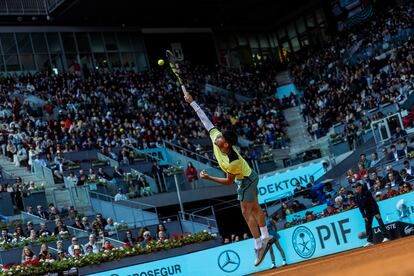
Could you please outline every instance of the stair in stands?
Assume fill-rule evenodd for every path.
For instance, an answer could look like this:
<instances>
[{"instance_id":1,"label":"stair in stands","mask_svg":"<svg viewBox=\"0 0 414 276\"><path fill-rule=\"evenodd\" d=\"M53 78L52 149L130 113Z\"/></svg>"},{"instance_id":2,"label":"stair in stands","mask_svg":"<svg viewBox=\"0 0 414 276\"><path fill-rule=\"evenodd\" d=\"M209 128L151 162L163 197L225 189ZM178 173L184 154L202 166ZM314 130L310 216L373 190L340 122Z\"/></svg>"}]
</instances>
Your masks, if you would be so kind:
<instances>
[{"instance_id":1,"label":"stair in stands","mask_svg":"<svg viewBox=\"0 0 414 276\"><path fill-rule=\"evenodd\" d=\"M0 165L2 172L3 177L7 178L11 178L13 179L19 177L21 177L24 182L26 182L33 181L36 185L40 185L46 181L43 179L38 178L24 167L16 167L14 163L9 161L8 158L4 157L5 156L0 156Z\"/></svg>"},{"instance_id":2,"label":"stair in stands","mask_svg":"<svg viewBox=\"0 0 414 276\"><path fill-rule=\"evenodd\" d=\"M276 80L279 86L281 86L292 83L289 72L288 70L287 70L279 72L276 76Z\"/></svg>"},{"instance_id":3,"label":"stair in stands","mask_svg":"<svg viewBox=\"0 0 414 276\"><path fill-rule=\"evenodd\" d=\"M322 155L329 152L329 146L327 137L325 137L315 140L310 136L307 130L307 124L303 120L300 106L295 106L297 107L292 107L283 111L286 119L289 125L286 129L287 135L291 140L289 145L291 154L297 154L312 148L321 148Z\"/></svg>"}]
</instances>

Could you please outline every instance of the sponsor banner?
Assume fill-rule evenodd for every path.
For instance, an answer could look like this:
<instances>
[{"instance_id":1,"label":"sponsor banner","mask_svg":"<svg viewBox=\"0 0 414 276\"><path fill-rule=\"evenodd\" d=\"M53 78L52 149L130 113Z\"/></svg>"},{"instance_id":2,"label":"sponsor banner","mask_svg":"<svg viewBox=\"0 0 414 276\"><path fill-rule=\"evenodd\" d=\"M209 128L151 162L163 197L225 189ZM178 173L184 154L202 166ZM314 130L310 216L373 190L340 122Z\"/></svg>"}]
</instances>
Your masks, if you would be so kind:
<instances>
[{"instance_id":1,"label":"sponsor banner","mask_svg":"<svg viewBox=\"0 0 414 276\"><path fill-rule=\"evenodd\" d=\"M259 179L258 187L259 193L259 203L261 204L274 201L279 199L290 195L294 193L295 185L296 181L299 181L300 184L305 187L310 181L310 176L314 176L315 181L316 180L323 176L326 172L323 165L323 161L309 164L297 168L272 175L268 175L264 176Z\"/></svg>"},{"instance_id":2,"label":"sponsor banner","mask_svg":"<svg viewBox=\"0 0 414 276\"><path fill-rule=\"evenodd\" d=\"M397 221L390 224L387 224L386 227L391 237L391 239L395 239L407 236L414 234L414 225L406 223L399 221ZM375 227L373 230L373 239L374 243L380 242L382 241L384 237L379 227Z\"/></svg>"},{"instance_id":3,"label":"sponsor banner","mask_svg":"<svg viewBox=\"0 0 414 276\"><path fill-rule=\"evenodd\" d=\"M219 275L245 275L268 269L271 264L269 253L259 267L254 267L254 241L251 239L208 249L185 255L98 273L90 275L99 276L157 276L180 275L214 276ZM358 237L360 232L365 232L365 224L358 208L331 216L279 231L280 237L279 241L285 252L287 261L290 264L320 257L360 247L367 241ZM408 204L414 201L414 192L379 202L380 208L384 212L384 208L390 208L386 212L400 212L397 207L401 207L401 198ZM390 231L402 225L402 231L408 235L414 233L413 226L401 220L413 219L414 213L402 213L403 217L393 216L389 218L394 220L388 222ZM274 247L277 267L281 265L281 257L279 251Z\"/></svg>"}]
</instances>

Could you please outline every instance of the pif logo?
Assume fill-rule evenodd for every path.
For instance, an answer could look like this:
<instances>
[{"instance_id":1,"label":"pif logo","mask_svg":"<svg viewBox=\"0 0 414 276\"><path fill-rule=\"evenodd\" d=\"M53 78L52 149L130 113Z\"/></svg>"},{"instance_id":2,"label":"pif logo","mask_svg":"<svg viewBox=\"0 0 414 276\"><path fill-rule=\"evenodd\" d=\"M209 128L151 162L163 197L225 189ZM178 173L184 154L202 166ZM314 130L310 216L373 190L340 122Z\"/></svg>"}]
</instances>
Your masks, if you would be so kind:
<instances>
[{"instance_id":1,"label":"pif logo","mask_svg":"<svg viewBox=\"0 0 414 276\"><path fill-rule=\"evenodd\" d=\"M316 248L316 244L314 236L310 230L306 227L302 226L298 226L293 233L292 237L292 241L293 247L296 253L301 257L306 259L312 257L315 252Z\"/></svg>"}]
</instances>

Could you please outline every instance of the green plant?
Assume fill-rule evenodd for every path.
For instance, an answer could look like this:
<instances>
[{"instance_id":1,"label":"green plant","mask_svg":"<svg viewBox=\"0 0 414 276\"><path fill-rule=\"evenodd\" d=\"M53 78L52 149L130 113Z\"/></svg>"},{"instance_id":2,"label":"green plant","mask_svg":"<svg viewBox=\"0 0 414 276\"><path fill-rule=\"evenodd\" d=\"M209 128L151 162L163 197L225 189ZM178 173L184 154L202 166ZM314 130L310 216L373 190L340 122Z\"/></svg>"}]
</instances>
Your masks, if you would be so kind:
<instances>
[{"instance_id":1,"label":"green plant","mask_svg":"<svg viewBox=\"0 0 414 276\"><path fill-rule=\"evenodd\" d=\"M20 265L8 266L4 266L0 271L0 276L7 275L42 275L51 272L60 272L69 270L72 268L76 268L91 265L96 265L106 262L115 261L123 258L162 251L197 243L216 239L216 236L206 231L205 231L194 234L189 234L182 236L177 236L169 240L161 241L150 241L144 248L141 244L130 246L132 245L126 245L125 247L115 248L112 250L105 250L98 253L85 256L81 256L77 258L71 257L67 259L58 261L52 260L43 261L38 259L26 262Z\"/></svg>"}]
</instances>

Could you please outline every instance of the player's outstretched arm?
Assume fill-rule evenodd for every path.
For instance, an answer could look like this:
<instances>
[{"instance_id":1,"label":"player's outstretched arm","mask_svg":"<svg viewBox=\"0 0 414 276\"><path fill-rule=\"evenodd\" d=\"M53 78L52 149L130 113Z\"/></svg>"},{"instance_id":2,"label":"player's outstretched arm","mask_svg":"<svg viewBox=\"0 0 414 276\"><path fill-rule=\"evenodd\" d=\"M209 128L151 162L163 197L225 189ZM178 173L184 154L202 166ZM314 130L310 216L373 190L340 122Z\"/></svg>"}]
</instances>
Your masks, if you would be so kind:
<instances>
[{"instance_id":1,"label":"player's outstretched arm","mask_svg":"<svg viewBox=\"0 0 414 276\"><path fill-rule=\"evenodd\" d=\"M184 98L187 103L189 103L194 110L197 114L204 126L208 132L215 127L209 119L205 113L200 107L193 99L191 95L187 92L185 93L184 94Z\"/></svg>"}]
</instances>

